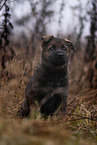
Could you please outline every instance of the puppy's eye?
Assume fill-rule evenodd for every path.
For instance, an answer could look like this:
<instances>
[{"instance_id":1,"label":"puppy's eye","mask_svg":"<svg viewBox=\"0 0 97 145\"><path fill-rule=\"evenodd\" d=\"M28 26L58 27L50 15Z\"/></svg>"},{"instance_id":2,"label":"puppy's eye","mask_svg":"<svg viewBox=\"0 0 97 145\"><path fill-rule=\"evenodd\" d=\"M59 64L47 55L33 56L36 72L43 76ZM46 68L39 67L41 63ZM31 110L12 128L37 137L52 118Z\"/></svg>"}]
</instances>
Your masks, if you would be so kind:
<instances>
[{"instance_id":1,"label":"puppy's eye","mask_svg":"<svg viewBox=\"0 0 97 145\"><path fill-rule=\"evenodd\" d=\"M50 50L54 50L55 48L56 47L52 46L48 49Z\"/></svg>"},{"instance_id":2,"label":"puppy's eye","mask_svg":"<svg viewBox=\"0 0 97 145\"><path fill-rule=\"evenodd\" d=\"M48 48L51 50L52 50L55 48L53 47Z\"/></svg>"},{"instance_id":3,"label":"puppy's eye","mask_svg":"<svg viewBox=\"0 0 97 145\"><path fill-rule=\"evenodd\" d=\"M63 50L67 50L67 49L64 45L62 48Z\"/></svg>"}]
</instances>

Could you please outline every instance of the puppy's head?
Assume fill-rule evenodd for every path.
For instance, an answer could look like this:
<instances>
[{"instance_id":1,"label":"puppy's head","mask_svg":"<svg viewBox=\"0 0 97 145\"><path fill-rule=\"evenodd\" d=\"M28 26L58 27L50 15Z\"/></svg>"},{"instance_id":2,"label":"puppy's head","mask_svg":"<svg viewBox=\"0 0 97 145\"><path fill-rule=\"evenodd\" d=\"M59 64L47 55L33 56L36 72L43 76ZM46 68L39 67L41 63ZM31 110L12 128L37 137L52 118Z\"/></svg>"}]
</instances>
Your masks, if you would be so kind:
<instances>
[{"instance_id":1,"label":"puppy's head","mask_svg":"<svg viewBox=\"0 0 97 145\"><path fill-rule=\"evenodd\" d=\"M72 42L66 39L63 39L57 38L53 36L43 36L42 39L42 61L48 65L49 64L53 65L55 67L61 66L68 63L68 59L70 51L73 50L75 51L75 47L74 49Z\"/></svg>"}]
</instances>

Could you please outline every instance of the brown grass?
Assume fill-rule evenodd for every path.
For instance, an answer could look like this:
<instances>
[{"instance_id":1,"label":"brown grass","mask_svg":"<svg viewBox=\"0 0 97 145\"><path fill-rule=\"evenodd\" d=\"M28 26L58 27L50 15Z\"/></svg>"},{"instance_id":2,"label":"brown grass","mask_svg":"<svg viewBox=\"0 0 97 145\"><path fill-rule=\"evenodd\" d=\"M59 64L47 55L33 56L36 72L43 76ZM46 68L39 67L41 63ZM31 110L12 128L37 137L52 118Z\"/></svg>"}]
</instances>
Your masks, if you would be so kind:
<instances>
[{"instance_id":1,"label":"brown grass","mask_svg":"<svg viewBox=\"0 0 97 145\"><path fill-rule=\"evenodd\" d=\"M42 145L46 144L49 145L58 145L60 144L65 145L63 144L70 145L96 145L97 137L97 126L96 121L92 121L91 119L77 119L80 117L85 116L89 118L93 115L97 116L97 90L93 89L91 91L85 81L85 86L81 86L82 82L80 83L78 80L80 76L80 72L82 68L82 64L79 68L79 64L81 64L80 59L79 58L76 64L77 55L74 59L72 63L71 61L71 66L72 66L73 63L73 68L71 67L71 69L72 73L70 79L70 92L68 98L68 104L75 98L76 98L74 102L69 106L68 107L67 117L65 118L61 115L56 115L56 113L53 117L49 117L45 120L38 111L33 109L32 116L28 119L18 119L16 114L20 107L22 101L23 101L25 93L25 87L29 79L33 72L33 68L37 63L40 59L39 58L39 54L35 57L34 64L34 66L32 66L32 58L30 57L26 57L19 52L17 52L17 56L8 64L7 65L7 69L9 72L9 80L6 76L1 78L0 83L1 81L0 88L0 141L0 145L11 145L15 144L24 145L31 145L29 144ZM87 89L83 89L83 87L85 88Z\"/></svg>"}]
</instances>

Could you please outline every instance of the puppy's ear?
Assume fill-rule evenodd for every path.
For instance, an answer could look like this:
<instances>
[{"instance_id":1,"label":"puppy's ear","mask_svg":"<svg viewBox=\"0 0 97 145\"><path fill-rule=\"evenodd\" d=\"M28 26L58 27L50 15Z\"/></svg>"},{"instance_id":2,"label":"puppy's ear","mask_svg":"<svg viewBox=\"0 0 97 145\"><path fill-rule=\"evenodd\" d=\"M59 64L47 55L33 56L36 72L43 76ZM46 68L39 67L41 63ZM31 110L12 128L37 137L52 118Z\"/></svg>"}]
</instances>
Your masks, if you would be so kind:
<instances>
[{"instance_id":1,"label":"puppy's ear","mask_svg":"<svg viewBox=\"0 0 97 145\"><path fill-rule=\"evenodd\" d=\"M42 36L41 40L42 38L42 46L43 46L53 38L55 37L52 35L48 36Z\"/></svg>"},{"instance_id":2,"label":"puppy's ear","mask_svg":"<svg viewBox=\"0 0 97 145\"><path fill-rule=\"evenodd\" d=\"M67 39L64 39L67 44L67 46L71 49L76 52L76 47L75 49L71 41Z\"/></svg>"}]
</instances>

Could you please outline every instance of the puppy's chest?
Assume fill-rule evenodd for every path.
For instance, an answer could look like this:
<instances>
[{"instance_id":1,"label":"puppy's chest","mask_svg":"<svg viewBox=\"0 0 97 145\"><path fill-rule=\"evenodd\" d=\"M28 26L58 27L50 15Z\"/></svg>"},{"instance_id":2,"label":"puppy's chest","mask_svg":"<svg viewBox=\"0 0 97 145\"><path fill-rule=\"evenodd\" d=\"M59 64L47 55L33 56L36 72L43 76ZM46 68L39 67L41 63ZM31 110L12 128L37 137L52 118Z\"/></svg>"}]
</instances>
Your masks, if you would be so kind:
<instances>
[{"instance_id":1,"label":"puppy's chest","mask_svg":"<svg viewBox=\"0 0 97 145\"><path fill-rule=\"evenodd\" d=\"M46 81L45 79L45 85L51 87L52 88L56 88L64 86L67 84L67 80L65 75L64 74L56 73L52 73L54 74L50 74L46 76L45 77Z\"/></svg>"}]
</instances>

